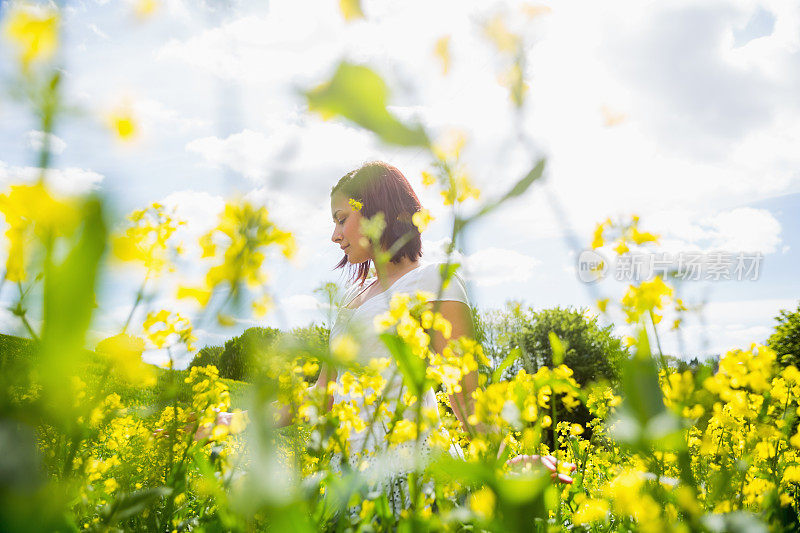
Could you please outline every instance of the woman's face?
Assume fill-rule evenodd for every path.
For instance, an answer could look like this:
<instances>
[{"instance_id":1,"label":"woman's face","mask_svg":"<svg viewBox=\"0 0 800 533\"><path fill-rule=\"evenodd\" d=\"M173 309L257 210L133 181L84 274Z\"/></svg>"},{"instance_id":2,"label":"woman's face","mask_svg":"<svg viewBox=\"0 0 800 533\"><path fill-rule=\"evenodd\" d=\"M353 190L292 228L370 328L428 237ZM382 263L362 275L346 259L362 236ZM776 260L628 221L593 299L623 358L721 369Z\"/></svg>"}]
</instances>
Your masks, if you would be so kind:
<instances>
[{"instance_id":1,"label":"woman's face","mask_svg":"<svg viewBox=\"0 0 800 533\"><path fill-rule=\"evenodd\" d=\"M372 258L372 251L367 240L360 231L361 214L349 204L349 198L338 192L331 196L331 212L334 224L334 229L331 240L342 248L345 253L349 263L353 264L362 263Z\"/></svg>"}]
</instances>

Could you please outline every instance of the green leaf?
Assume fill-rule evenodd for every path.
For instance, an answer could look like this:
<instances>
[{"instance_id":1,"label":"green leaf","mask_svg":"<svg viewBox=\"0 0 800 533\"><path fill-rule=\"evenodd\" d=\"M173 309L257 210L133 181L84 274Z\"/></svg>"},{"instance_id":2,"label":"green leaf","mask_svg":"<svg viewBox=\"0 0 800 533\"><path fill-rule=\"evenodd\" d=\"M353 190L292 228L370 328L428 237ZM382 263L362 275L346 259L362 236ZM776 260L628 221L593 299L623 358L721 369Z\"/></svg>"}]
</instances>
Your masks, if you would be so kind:
<instances>
[{"instance_id":1,"label":"green leaf","mask_svg":"<svg viewBox=\"0 0 800 533\"><path fill-rule=\"evenodd\" d=\"M172 488L166 487L157 487L137 491L130 493L121 493L117 495L112 503L106 506L102 514L103 523L111 527L117 523L141 512L159 498L167 496L172 493Z\"/></svg>"},{"instance_id":2,"label":"green leaf","mask_svg":"<svg viewBox=\"0 0 800 533\"><path fill-rule=\"evenodd\" d=\"M439 273L443 288L447 288L449 284L451 279L457 271L460 266L460 263L451 263L449 264L441 264L439 267Z\"/></svg>"},{"instance_id":3,"label":"green leaf","mask_svg":"<svg viewBox=\"0 0 800 533\"><path fill-rule=\"evenodd\" d=\"M562 364L564 360L565 350L564 346L556 334L551 330L548 335L552 351L552 362L554 367Z\"/></svg>"},{"instance_id":4,"label":"green leaf","mask_svg":"<svg viewBox=\"0 0 800 533\"><path fill-rule=\"evenodd\" d=\"M632 358L624 362L622 376L623 401L619 408L617 417L613 424L613 434L619 441L638 446L655 446L676 451L685 447L685 441L682 437L683 429L677 417L666 408L658 377L658 369L650 351L646 330L642 327L638 333L638 338L636 350Z\"/></svg>"},{"instance_id":5,"label":"green leaf","mask_svg":"<svg viewBox=\"0 0 800 533\"><path fill-rule=\"evenodd\" d=\"M492 375L492 383L496 383L500 381L502 377L503 372L508 368L519 358L521 354L521 350L518 346L510 350L509 354L494 371Z\"/></svg>"},{"instance_id":6,"label":"green leaf","mask_svg":"<svg viewBox=\"0 0 800 533\"><path fill-rule=\"evenodd\" d=\"M41 346L44 388L52 397L51 406L72 405L74 399L70 396L69 387L64 387L64 377L74 374L77 361L84 355L85 339L95 305L95 289L98 279L100 262L104 252L107 234L102 205L100 199L92 198L83 205L83 222L76 232L65 244L69 246L65 259L59 263L55 262L45 266L43 320Z\"/></svg>"},{"instance_id":7,"label":"green leaf","mask_svg":"<svg viewBox=\"0 0 800 533\"><path fill-rule=\"evenodd\" d=\"M412 353L411 349L405 341L396 334L385 333L380 335L381 339L388 348L412 393L419 397L425 388L426 380L426 362Z\"/></svg>"},{"instance_id":8,"label":"green leaf","mask_svg":"<svg viewBox=\"0 0 800 533\"><path fill-rule=\"evenodd\" d=\"M429 146L430 142L426 133L420 125L405 125L387 110L388 90L382 78L368 67L342 62L338 67L331 80L304 93L311 111L317 112L325 119L340 116L374 132L383 141L389 144L404 146Z\"/></svg>"}]
</instances>

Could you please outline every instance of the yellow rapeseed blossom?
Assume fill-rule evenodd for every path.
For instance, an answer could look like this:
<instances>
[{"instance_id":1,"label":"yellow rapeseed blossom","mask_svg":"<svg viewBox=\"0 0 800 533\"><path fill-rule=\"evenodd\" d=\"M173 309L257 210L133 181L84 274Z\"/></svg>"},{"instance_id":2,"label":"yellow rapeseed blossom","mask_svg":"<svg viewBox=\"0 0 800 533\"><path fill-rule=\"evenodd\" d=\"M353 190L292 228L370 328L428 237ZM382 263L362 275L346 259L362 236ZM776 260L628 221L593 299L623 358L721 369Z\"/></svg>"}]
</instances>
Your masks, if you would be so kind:
<instances>
[{"instance_id":1,"label":"yellow rapeseed blossom","mask_svg":"<svg viewBox=\"0 0 800 533\"><path fill-rule=\"evenodd\" d=\"M217 226L199 238L199 243L203 251L202 257L212 259L215 264L208 270L202 287L182 287L179 292L180 297L195 297L201 304L206 302L217 286L226 285L231 292L238 292L243 284L252 287L263 287L267 280L266 274L262 269L265 258L264 249L271 246L279 246L284 256L290 259L294 255L296 246L294 238L291 233L279 229L269 219L267 208L253 206L249 201L228 202L218 218ZM256 307L256 311L264 311L263 307ZM259 304L264 306L268 303L262 300Z\"/></svg>"},{"instance_id":2,"label":"yellow rapeseed blossom","mask_svg":"<svg viewBox=\"0 0 800 533\"><path fill-rule=\"evenodd\" d=\"M424 208L423 208L413 214L412 219L413 224L417 227L420 233L424 232L429 224L434 218L430 213L430 211Z\"/></svg>"},{"instance_id":3,"label":"yellow rapeseed blossom","mask_svg":"<svg viewBox=\"0 0 800 533\"><path fill-rule=\"evenodd\" d=\"M349 205L351 206L353 210L358 211L360 211L363 207L363 203L355 199L350 198L348 201Z\"/></svg>"},{"instance_id":4,"label":"yellow rapeseed blossom","mask_svg":"<svg viewBox=\"0 0 800 533\"><path fill-rule=\"evenodd\" d=\"M475 514L484 519L488 519L493 517L496 503L496 497L493 491L489 487L484 487L472 493L469 498L469 504L470 508Z\"/></svg>"},{"instance_id":5,"label":"yellow rapeseed blossom","mask_svg":"<svg viewBox=\"0 0 800 533\"><path fill-rule=\"evenodd\" d=\"M146 386L155 385L155 374L153 368L142 361L141 356L145 348L145 343L143 339L125 334L119 334L99 342L95 350L97 354L107 357L109 361L128 381Z\"/></svg>"},{"instance_id":6,"label":"yellow rapeseed blossom","mask_svg":"<svg viewBox=\"0 0 800 533\"><path fill-rule=\"evenodd\" d=\"M137 136L138 128L137 123L130 105L126 104L120 104L109 112L105 118L109 128L116 138L124 142L132 141Z\"/></svg>"},{"instance_id":7,"label":"yellow rapeseed blossom","mask_svg":"<svg viewBox=\"0 0 800 533\"><path fill-rule=\"evenodd\" d=\"M331 346L332 354L341 361L346 362L354 361L358 353L359 346L353 336L348 334L343 334L334 339Z\"/></svg>"},{"instance_id":8,"label":"yellow rapeseed blossom","mask_svg":"<svg viewBox=\"0 0 800 533\"><path fill-rule=\"evenodd\" d=\"M339 5L340 11L345 20L349 22L358 19L364 18L364 13L363 13L360 0L339 0Z\"/></svg>"},{"instance_id":9,"label":"yellow rapeseed blossom","mask_svg":"<svg viewBox=\"0 0 800 533\"><path fill-rule=\"evenodd\" d=\"M0 211L3 215L8 226L5 234L7 238L8 254L6 265L6 279L13 282L20 282L27 280L27 265L31 252L31 247L36 243L43 244L51 238L68 235L76 229L81 217L80 208L74 200L53 196L43 183L32 185L12 185L5 194L0 195Z\"/></svg>"},{"instance_id":10,"label":"yellow rapeseed blossom","mask_svg":"<svg viewBox=\"0 0 800 533\"><path fill-rule=\"evenodd\" d=\"M600 521L605 521L609 511L609 504L606 500L602 499L587 498L581 502L577 510L573 516L574 523L580 525L586 525Z\"/></svg>"},{"instance_id":11,"label":"yellow rapeseed blossom","mask_svg":"<svg viewBox=\"0 0 800 533\"><path fill-rule=\"evenodd\" d=\"M124 231L112 236L112 249L116 258L122 261L141 263L150 275L158 275L166 271L173 272L174 266L170 259L170 255L179 255L180 247L173 245L170 239L178 227L185 225L185 221L176 219L168 212L162 204L155 202L146 208L132 212L127 218L128 224Z\"/></svg>"},{"instance_id":12,"label":"yellow rapeseed blossom","mask_svg":"<svg viewBox=\"0 0 800 533\"><path fill-rule=\"evenodd\" d=\"M193 343L196 339L193 333L193 328L189 319L183 316L179 313L173 313L166 310L161 310L157 312L149 312L143 324L143 327L150 342L158 348L164 348L173 344L168 342L172 336L176 335L179 342L184 344L189 351L194 351Z\"/></svg>"},{"instance_id":13,"label":"yellow rapeseed blossom","mask_svg":"<svg viewBox=\"0 0 800 533\"><path fill-rule=\"evenodd\" d=\"M520 37L508 30L507 26L503 17L498 14L493 17L489 22L484 25L484 33L494 44L499 51L505 53L516 53L520 43Z\"/></svg>"},{"instance_id":14,"label":"yellow rapeseed blossom","mask_svg":"<svg viewBox=\"0 0 800 533\"><path fill-rule=\"evenodd\" d=\"M459 172L449 180L449 187L441 192L444 205L451 205L457 202L463 202L470 198L479 199L480 195L480 190L473 185L467 174L463 172Z\"/></svg>"},{"instance_id":15,"label":"yellow rapeseed blossom","mask_svg":"<svg viewBox=\"0 0 800 533\"><path fill-rule=\"evenodd\" d=\"M151 16L156 12L159 7L160 3L158 0L136 0L134 6L134 11L137 17L141 19L147 18Z\"/></svg>"},{"instance_id":16,"label":"yellow rapeseed blossom","mask_svg":"<svg viewBox=\"0 0 800 533\"><path fill-rule=\"evenodd\" d=\"M643 282L638 286L630 285L622 300L622 309L625 313L627 322L632 323L638 322L643 314L653 311L653 316L654 322L659 323L661 316L654 311L662 309L664 305L664 299L668 300L673 296L674 292L673 288L664 283L661 276L656 276L651 280Z\"/></svg>"},{"instance_id":17,"label":"yellow rapeseed blossom","mask_svg":"<svg viewBox=\"0 0 800 533\"><path fill-rule=\"evenodd\" d=\"M17 48L20 63L24 71L28 71L32 64L49 61L54 55L58 48L59 42L59 13L54 9L23 3L18 3L13 5L8 12L3 29L3 35Z\"/></svg>"},{"instance_id":18,"label":"yellow rapeseed blossom","mask_svg":"<svg viewBox=\"0 0 800 533\"><path fill-rule=\"evenodd\" d=\"M434 48L434 53L441 66L443 75L447 74L449 70L451 62L451 56L450 43L451 39L450 36L444 36L436 40Z\"/></svg>"},{"instance_id":19,"label":"yellow rapeseed blossom","mask_svg":"<svg viewBox=\"0 0 800 533\"><path fill-rule=\"evenodd\" d=\"M425 187L429 187L435 184L436 182L436 177L432 173L425 171L423 171L421 175L422 177L422 183Z\"/></svg>"},{"instance_id":20,"label":"yellow rapeseed blossom","mask_svg":"<svg viewBox=\"0 0 800 533\"><path fill-rule=\"evenodd\" d=\"M467 134L462 130L452 129L449 130L433 144L432 149L435 156L441 161L454 161L460 158L461 152L467 141ZM425 173L423 173L423 181L425 181Z\"/></svg>"},{"instance_id":21,"label":"yellow rapeseed blossom","mask_svg":"<svg viewBox=\"0 0 800 533\"><path fill-rule=\"evenodd\" d=\"M412 420L402 419L397 421L392 432L387 435L387 440L392 444L399 444L416 439L417 437L417 425Z\"/></svg>"}]
</instances>

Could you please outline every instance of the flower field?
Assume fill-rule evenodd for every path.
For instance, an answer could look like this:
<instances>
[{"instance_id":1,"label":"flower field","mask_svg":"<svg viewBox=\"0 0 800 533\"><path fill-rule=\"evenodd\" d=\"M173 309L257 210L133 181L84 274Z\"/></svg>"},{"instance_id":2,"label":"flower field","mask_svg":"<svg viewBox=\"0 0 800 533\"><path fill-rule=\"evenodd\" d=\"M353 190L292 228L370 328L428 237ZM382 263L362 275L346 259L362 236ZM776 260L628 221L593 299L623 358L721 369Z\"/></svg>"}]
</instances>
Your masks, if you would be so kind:
<instances>
[{"instance_id":1,"label":"flower field","mask_svg":"<svg viewBox=\"0 0 800 533\"><path fill-rule=\"evenodd\" d=\"M669 280L659 277L631 285L621 300L597 299L597 316L619 308L636 334L627 338L617 380L580 383L567 363L570 343L549 332L550 365L519 369L523 344L489 358L480 338L451 338L451 325L438 310L434 293L395 294L388 311L372 324L393 357L360 364L360 338L353 333L321 349L288 336L269 346L251 346L247 355L256 368L248 383L224 379L215 365L175 368L176 354L197 352L195 328L208 320L227 328L243 316L260 319L273 310L268 270L296 253L295 237L275 223L266 208L232 195L197 242L204 270L201 281L159 296L193 303L196 317L152 306L155 279L175 270L184 251L173 235L185 223L158 202L116 219L111 200L98 194L64 196L52 186L51 148L46 140L38 156L40 172L35 181L12 184L0 196L6 257L0 289L14 295L13 313L28 337L0 336L0 528L5 531L562 531L798 531L800 502L800 370L782 362L773 349L756 343L727 352L719 359L679 373L661 353L659 337L668 327L661 320L665 309L688 312ZM530 170L505 191L478 190L464 161L465 139L456 132L440 137L391 113L386 82L369 67L342 61L329 81L302 90L309 112L355 124L388 145L418 149L431 161L422 179L452 213L452 230L441 279L443 288L461 269L453 254L464 233L507 203L535 191L547 165L520 129L520 144L530 148ZM21 4L3 10L4 39L18 54L12 71L15 91L48 136L59 121L70 120L58 62L60 10L48 4L32 8ZM124 264L140 272L127 321L113 335L90 346L88 333L97 319L96 291L105 273ZM508 66L503 81L512 108L521 113L530 96L523 76L524 50L515 35L495 24L489 34ZM634 247L659 247L659 236L640 228L638 216L598 223L590 248L612 244L620 257ZM377 246L386 222L376 215L361 228L374 247L377 269L391 257ZM352 448L351 435L369 435L379 426L386 435L382 453ZM449 405L464 377L477 371L480 383L468 406ZM122 113L109 119L110 135L123 141L135 128L135 119ZM324 390L313 386L323 365L339 369L341 379ZM162 369L141 360L146 350L166 350L170 361ZM423 232L432 215L425 209L414 216L413 224ZM347 17L359 17L359 2L340 2ZM435 332L449 341L440 353L431 346ZM423 405L423 392L435 390L437 406ZM464 428L453 414L456 409L471 413ZM586 408L589 422L576 423L575 412ZM332 393L349 398L328 408ZM437 51L447 69L447 44ZM382 394L401 382L398 396ZM136 3L145 16L151 2ZM434 430L439 418L447 431ZM290 425L278 427L285 414Z\"/></svg>"}]
</instances>

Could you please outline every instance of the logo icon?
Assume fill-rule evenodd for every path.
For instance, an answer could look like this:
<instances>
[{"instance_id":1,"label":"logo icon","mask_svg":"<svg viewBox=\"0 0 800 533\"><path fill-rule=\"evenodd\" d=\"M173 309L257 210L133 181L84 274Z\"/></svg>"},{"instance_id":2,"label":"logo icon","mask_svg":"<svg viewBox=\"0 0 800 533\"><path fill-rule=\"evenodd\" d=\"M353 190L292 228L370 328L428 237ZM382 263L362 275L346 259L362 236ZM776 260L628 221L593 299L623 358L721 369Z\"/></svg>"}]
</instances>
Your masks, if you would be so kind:
<instances>
[{"instance_id":1,"label":"logo icon","mask_svg":"<svg viewBox=\"0 0 800 533\"><path fill-rule=\"evenodd\" d=\"M603 279L608 269L608 265L604 257L599 253L592 250L583 250L578 257L576 270L578 277L583 283L592 283Z\"/></svg>"}]
</instances>

